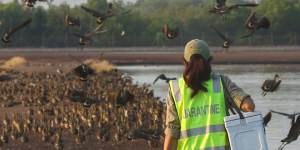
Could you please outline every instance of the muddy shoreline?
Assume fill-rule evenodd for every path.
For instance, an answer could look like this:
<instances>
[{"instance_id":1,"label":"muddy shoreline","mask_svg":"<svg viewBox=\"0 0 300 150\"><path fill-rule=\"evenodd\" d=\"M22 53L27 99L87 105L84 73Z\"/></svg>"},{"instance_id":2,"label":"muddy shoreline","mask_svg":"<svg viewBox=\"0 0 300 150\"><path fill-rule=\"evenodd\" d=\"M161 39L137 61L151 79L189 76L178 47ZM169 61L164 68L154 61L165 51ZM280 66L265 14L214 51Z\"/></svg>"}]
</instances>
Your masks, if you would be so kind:
<instances>
[{"instance_id":1,"label":"muddy shoreline","mask_svg":"<svg viewBox=\"0 0 300 150\"><path fill-rule=\"evenodd\" d=\"M111 62L117 65L136 65L140 64L144 65L159 64L174 64L174 65L182 63L182 57L183 53L179 50L182 48L140 48L140 50L137 48L117 48L111 49L107 48L78 50L69 48L71 49L0 49L0 59L6 59L15 56L20 56L25 57L28 61L48 62L52 62L63 63L73 61L78 61L90 58L94 58L95 59L99 58L106 59ZM294 47L278 49L280 48L273 48L273 50L270 48L245 48L241 47L239 48L233 48L227 51L220 49L216 48L212 48L214 52L214 58L213 63L218 64L300 64L300 50Z\"/></svg>"}]
</instances>

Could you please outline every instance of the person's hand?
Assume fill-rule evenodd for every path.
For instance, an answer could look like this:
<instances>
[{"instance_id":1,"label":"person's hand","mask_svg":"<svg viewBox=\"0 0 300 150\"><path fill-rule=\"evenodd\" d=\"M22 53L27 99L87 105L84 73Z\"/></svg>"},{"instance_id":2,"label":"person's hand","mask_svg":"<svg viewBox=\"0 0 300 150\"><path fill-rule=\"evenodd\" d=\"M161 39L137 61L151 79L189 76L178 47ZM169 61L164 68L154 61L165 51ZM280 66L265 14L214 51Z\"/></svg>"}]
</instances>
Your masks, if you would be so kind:
<instances>
[{"instance_id":1,"label":"person's hand","mask_svg":"<svg viewBox=\"0 0 300 150\"><path fill-rule=\"evenodd\" d=\"M241 106L241 110L245 112L253 112L255 108L255 105L252 99L250 98L252 97L246 97L242 102Z\"/></svg>"}]
</instances>

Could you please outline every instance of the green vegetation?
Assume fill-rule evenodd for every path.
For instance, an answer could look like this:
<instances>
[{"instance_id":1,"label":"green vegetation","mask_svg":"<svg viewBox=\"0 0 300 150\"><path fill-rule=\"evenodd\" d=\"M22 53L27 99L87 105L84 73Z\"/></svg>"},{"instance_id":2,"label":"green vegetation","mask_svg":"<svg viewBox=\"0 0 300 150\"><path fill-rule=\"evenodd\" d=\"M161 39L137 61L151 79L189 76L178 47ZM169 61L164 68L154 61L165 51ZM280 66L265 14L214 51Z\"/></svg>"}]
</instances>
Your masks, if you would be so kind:
<instances>
[{"instance_id":1,"label":"green vegetation","mask_svg":"<svg viewBox=\"0 0 300 150\"><path fill-rule=\"evenodd\" d=\"M224 31L230 38L235 39L235 45L292 45L300 43L298 35L300 34L300 0L263 0L262 4L258 7L253 9L247 8L241 8L223 16L208 13L209 8L213 7L215 1L211 0L139 0L134 4L125 4L120 1L114 3L115 9L121 12L132 8L132 13L122 16L111 18L105 23L105 27L108 31L95 37L92 46L98 47L109 46L182 46L187 41L193 38L198 38L207 40L209 44L217 46L222 44L222 40L209 28L209 24L213 24L223 32ZM73 16L78 16L81 20L84 32L89 31L96 27L96 22L94 18L80 8L79 6L71 7L65 4L58 6L49 4L49 8L39 7L32 9L26 8L16 0L7 4L0 4L0 34L2 34L8 27L19 23L31 16L33 20L31 25L14 36L14 43L11 47L73 47L77 46L77 39L70 34L74 32L79 32L79 29L66 28L64 25L64 18L67 13ZM247 31L244 26L244 22L252 10L256 10L259 16L265 15L271 20L272 24L271 29L267 30L260 30L251 38L242 40L238 38L247 33ZM181 29L179 37L173 40L167 40L161 32L162 28L166 22L171 26L177 26ZM86 6L99 10L104 10L107 4L106 0L88 0ZM126 33L124 37L120 36L123 29Z\"/></svg>"}]
</instances>

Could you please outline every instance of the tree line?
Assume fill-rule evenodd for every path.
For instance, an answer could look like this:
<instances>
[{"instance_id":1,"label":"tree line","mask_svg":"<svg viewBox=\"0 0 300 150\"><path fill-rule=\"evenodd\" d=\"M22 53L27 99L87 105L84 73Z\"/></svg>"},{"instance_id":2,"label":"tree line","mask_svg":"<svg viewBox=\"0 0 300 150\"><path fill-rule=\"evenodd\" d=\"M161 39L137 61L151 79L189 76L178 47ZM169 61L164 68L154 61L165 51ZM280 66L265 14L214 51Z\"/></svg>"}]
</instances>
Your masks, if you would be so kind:
<instances>
[{"instance_id":1,"label":"tree line","mask_svg":"<svg viewBox=\"0 0 300 150\"><path fill-rule=\"evenodd\" d=\"M209 14L208 10L215 5L213 0L139 0L135 3L125 3L122 1L114 1L114 10L119 11L132 10L129 14L124 15L111 18L106 21L104 25L107 32L95 36L91 45L92 47L129 46L182 46L187 41L194 38L204 39L211 45L215 46L222 45L222 39L208 26L213 25L228 36L234 40L234 45L296 45L300 43L299 37L300 31L300 0L263 0L261 4L255 8L242 8L232 11L228 14L224 15ZM14 35L12 47L76 47L78 40L72 33L92 31L97 25L95 19L89 14L84 11L78 6L72 7L66 4L62 4L58 6L49 4L45 7L41 6L37 6L32 9L25 8L22 3L17 0L9 3L0 3L0 34L2 35L8 28L21 22L30 17L33 21L29 26ZM253 37L245 39L240 39L241 36L247 33L244 23L251 11L256 11L259 16L267 16L271 22L271 28L267 30L260 30L255 33ZM172 27L177 27L180 29L178 38L169 41L162 33L162 28L165 23ZM80 18L82 25L82 29L72 28L67 28L64 24L64 19L67 14ZM84 5L95 10L104 11L107 5L107 0L88 0ZM233 3L237 1L229 0L228 3ZM126 32L124 36L120 36L122 32Z\"/></svg>"}]
</instances>

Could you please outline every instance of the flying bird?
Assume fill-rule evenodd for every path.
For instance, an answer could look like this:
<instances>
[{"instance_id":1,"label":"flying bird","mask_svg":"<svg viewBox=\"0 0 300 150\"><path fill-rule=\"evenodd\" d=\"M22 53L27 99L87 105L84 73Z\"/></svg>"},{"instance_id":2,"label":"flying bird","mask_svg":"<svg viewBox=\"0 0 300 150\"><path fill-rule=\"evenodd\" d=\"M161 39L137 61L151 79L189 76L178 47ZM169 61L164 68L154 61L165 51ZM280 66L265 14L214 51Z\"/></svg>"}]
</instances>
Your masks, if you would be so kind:
<instances>
[{"instance_id":1,"label":"flying bird","mask_svg":"<svg viewBox=\"0 0 300 150\"><path fill-rule=\"evenodd\" d=\"M222 47L227 49L228 48L230 47L233 42L233 41L226 36L222 33L216 28L213 26L210 27L219 35L217 36L220 36L222 38L224 42L223 43Z\"/></svg>"},{"instance_id":2,"label":"flying bird","mask_svg":"<svg viewBox=\"0 0 300 150\"><path fill-rule=\"evenodd\" d=\"M260 28L268 29L270 27L271 23L268 18L264 16L260 18L257 18L256 16L256 12L252 12L248 18L247 19L245 23L245 27L249 30L251 31L246 35L242 36L242 38L246 38L252 36L256 31L257 30L262 29Z\"/></svg>"},{"instance_id":3,"label":"flying bird","mask_svg":"<svg viewBox=\"0 0 300 150\"><path fill-rule=\"evenodd\" d=\"M158 76L157 77L153 82L154 85L159 79L162 80L166 81L166 83L169 83L170 80L176 80L176 78L169 78L164 75L166 74L161 74Z\"/></svg>"},{"instance_id":4,"label":"flying bird","mask_svg":"<svg viewBox=\"0 0 300 150\"><path fill-rule=\"evenodd\" d=\"M291 119L291 126L289 131L287 137L281 140L282 144L279 146L278 150L282 150L286 145L291 143L292 142L297 140L300 134L300 113L289 114L275 111L273 111L271 112L286 116L290 119Z\"/></svg>"},{"instance_id":5,"label":"flying bird","mask_svg":"<svg viewBox=\"0 0 300 150\"><path fill-rule=\"evenodd\" d=\"M178 27L174 28L170 28L168 24L165 24L162 30L162 31L167 38L170 39L174 39L178 36L179 32L179 28Z\"/></svg>"},{"instance_id":6,"label":"flying bird","mask_svg":"<svg viewBox=\"0 0 300 150\"><path fill-rule=\"evenodd\" d=\"M26 6L31 8L34 7L34 6L37 1L44 2L48 2L48 0L23 0L23 2L24 2Z\"/></svg>"},{"instance_id":7,"label":"flying bird","mask_svg":"<svg viewBox=\"0 0 300 150\"><path fill-rule=\"evenodd\" d=\"M300 115L300 113L296 113L292 114L285 113L272 110L270 111L273 113L274 113L288 117L289 119L293 119L295 116Z\"/></svg>"},{"instance_id":8,"label":"flying bird","mask_svg":"<svg viewBox=\"0 0 300 150\"><path fill-rule=\"evenodd\" d=\"M27 19L27 20L13 28L10 28L7 32L6 31L2 37L2 42L6 44L10 43L11 42L10 38L14 33L23 28L32 22L32 19Z\"/></svg>"},{"instance_id":9,"label":"flying bird","mask_svg":"<svg viewBox=\"0 0 300 150\"><path fill-rule=\"evenodd\" d=\"M266 126L267 126L267 125L270 121L272 117L272 112L271 111L267 113L263 118L263 125Z\"/></svg>"},{"instance_id":10,"label":"flying bird","mask_svg":"<svg viewBox=\"0 0 300 150\"><path fill-rule=\"evenodd\" d=\"M225 14L229 12L234 9L236 9L240 7L255 7L259 5L255 3L252 3L240 4L226 5L226 0L216 0L216 4L213 8L209 10L209 12L217 14Z\"/></svg>"},{"instance_id":11,"label":"flying bird","mask_svg":"<svg viewBox=\"0 0 300 150\"><path fill-rule=\"evenodd\" d=\"M65 18L65 24L66 26L79 27L80 29L81 25L80 20L79 18L75 18L69 15L66 15Z\"/></svg>"},{"instance_id":12,"label":"flying bird","mask_svg":"<svg viewBox=\"0 0 300 150\"><path fill-rule=\"evenodd\" d=\"M103 25L101 24L98 26L92 31L85 34L75 33L73 33L74 36L79 37L79 41L78 44L82 46L84 46L88 44L92 41L92 36L94 36L94 35L106 32L108 30L102 30Z\"/></svg>"},{"instance_id":13,"label":"flying bird","mask_svg":"<svg viewBox=\"0 0 300 150\"><path fill-rule=\"evenodd\" d=\"M278 74L275 74L274 79L269 79L265 80L262 86L261 87L262 91L263 89L262 95L264 96L269 92L273 92L277 90L281 82L280 78Z\"/></svg>"},{"instance_id":14,"label":"flying bird","mask_svg":"<svg viewBox=\"0 0 300 150\"><path fill-rule=\"evenodd\" d=\"M105 13L97 11L93 9L85 7L86 6L81 6L81 8L85 11L89 13L94 17L95 17L98 24L101 24L109 18L115 16L123 15L128 13L131 11L126 11L122 13L118 14L113 13L113 8L112 8L113 6L111 2L110 4L109 2L108 7Z\"/></svg>"}]
</instances>

